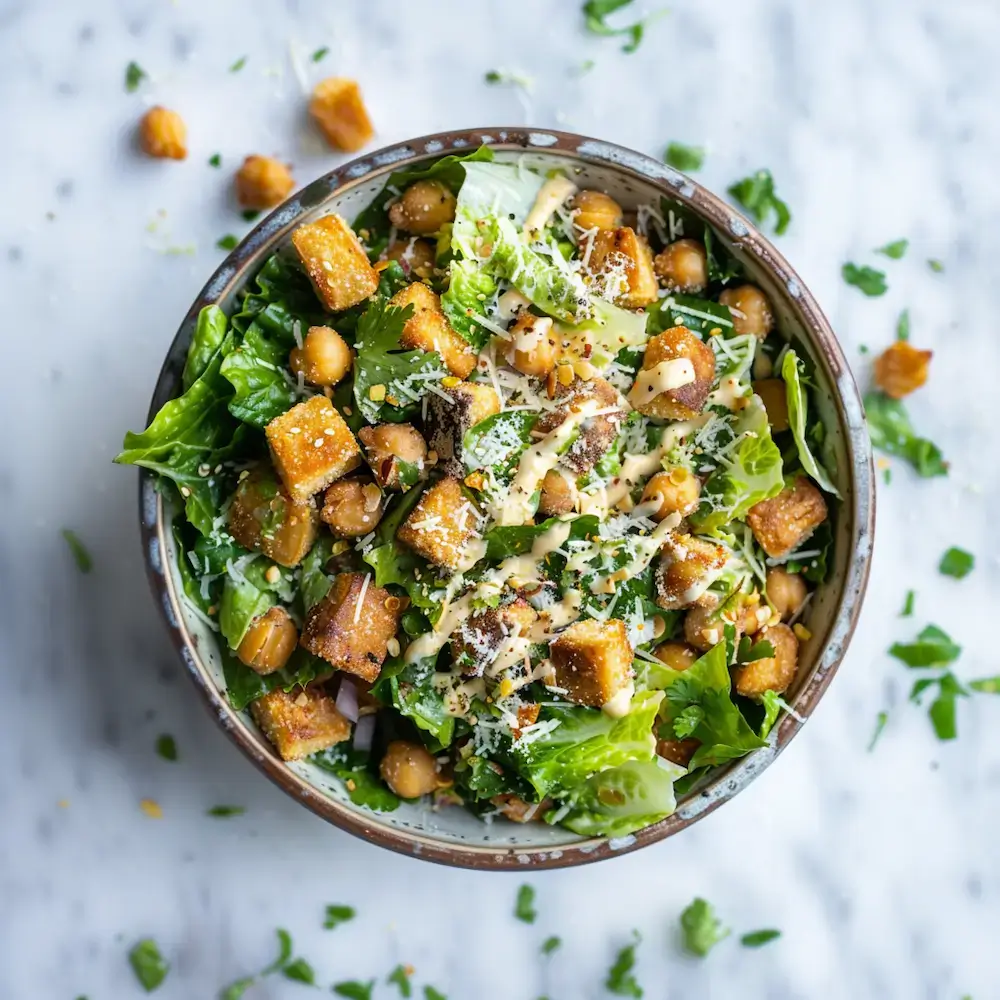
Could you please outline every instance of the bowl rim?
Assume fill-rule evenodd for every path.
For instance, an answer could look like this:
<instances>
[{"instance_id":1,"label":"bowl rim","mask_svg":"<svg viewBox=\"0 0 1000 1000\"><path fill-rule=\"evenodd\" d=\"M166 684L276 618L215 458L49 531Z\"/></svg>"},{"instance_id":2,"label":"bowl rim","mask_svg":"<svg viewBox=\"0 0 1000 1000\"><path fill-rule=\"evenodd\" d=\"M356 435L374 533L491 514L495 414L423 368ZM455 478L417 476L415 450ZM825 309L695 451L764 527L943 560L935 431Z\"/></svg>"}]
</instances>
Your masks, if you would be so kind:
<instances>
[{"instance_id":1,"label":"bowl rim","mask_svg":"<svg viewBox=\"0 0 1000 1000\"><path fill-rule=\"evenodd\" d=\"M728 801L764 770L798 733L827 689L847 649L857 623L868 580L875 511L874 468L860 394L837 338L818 304L791 266L751 222L693 179L648 156L616 144L558 130L517 127L495 127L442 132L398 142L342 164L304 187L260 222L223 261L196 298L175 335L157 379L147 419L175 395L184 359L201 308L219 301L306 214L343 192L413 163L489 145L495 149L555 155L612 169L644 185L653 184L733 240L780 287L804 334L811 352L822 359L831 377L831 397L843 430L851 495L842 500L841 515L850 514L849 559L825 644L817 651L814 671L795 699L796 714L786 713L769 737L769 746L721 768L694 797L682 801L672 816L624 838L590 838L569 844L520 847L500 842L485 846L442 840L429 833L383 825L372 814L326 797L275 755L263 735L251 728L229 704L198 656L197 643L186 627L168 561L167 523L162 497L155 487L155 473L140 468L139 487L140 531L148 580L175 647L205 705L240 750L273 782L323 819L353 835L396 852L452 866L484 870L543 869L581 865L627 853L672 836Z\"/></svg>"}]
</instances>

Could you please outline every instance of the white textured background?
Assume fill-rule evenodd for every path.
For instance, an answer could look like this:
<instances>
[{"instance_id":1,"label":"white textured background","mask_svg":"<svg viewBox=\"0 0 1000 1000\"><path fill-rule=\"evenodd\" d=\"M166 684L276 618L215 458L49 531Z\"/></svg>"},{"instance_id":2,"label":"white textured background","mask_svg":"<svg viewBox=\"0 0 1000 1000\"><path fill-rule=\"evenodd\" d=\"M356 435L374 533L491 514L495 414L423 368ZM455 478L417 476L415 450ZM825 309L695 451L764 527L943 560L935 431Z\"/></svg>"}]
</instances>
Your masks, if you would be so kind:
<instances>
[{"instance_id":1,"label":"white textured background","mask_svg":"<svg viewBox=\"0 0 1000 1000\"><path fill-rule=\"evenodd\" d=\"M384 975L400 960L454 1000L596 999L608 964L633 927L643 930L638 975L652 998L1000 998L995 952L1000 904L996 827L1000 809L1000 698L960 704L960 740L939 745L922 710L905 703L911 678L883 650L933 620L966 646L957 671L967 677L997 673L998 530L996 261L1000 258L999 8L995 0L677 1L634 56L583 34L576 0L438 0L425 4L248 0L0 0L0 256L3 387L0 391L0 629L4 685L0 780L0 998L109 1000L140 995L124 957L135 937L153 935L174 967L158 997L211 998L223 983L270 960L274 926L287 926L324 981ZM673 841L598 866L533 876L541 917L530 929L511 917L519 877L448 870L370 848L313 818L258 775L197 705L146 590L136 527L135 472L110 466L124 429L141 427L159 363L188 304L219 259L215 239L246 230L228 191L232 168L250 151L286 156L303 184L338 161L309 133L288 47L293 45L311 74L358 76L383 143L447 128L526 124L576 130L659 155L670 138L708 145L703 181L718 190L758 166L770 166L795 218L780 246L828 310L863 383L869 367L857 346L885 347L900 309L910 307L915 344L935 350L930 383L910 404L914 419L954 463L948 480L919 481L895 462L891 487L880 486L877 540L868 603L849 655L821 707L791 748L744 794ZM778 926L783 940L754 952L729 939L702 962L679 953L675 918L696 893L711 900L735 932ZM183 163L142 161L131 149L131 127L152 101L179 109L190 127L190 158ZM839 280L844 259L875 263L869 249L904 235L912 240L907 260L885 263L891 292L871 301ZM938 555L954 543L977 553L977 571L961 584L936 575ZM502 66L536 78L530 98L482 83L483 72ZM94 551L95 572L79 576L58 533L71 525ZM360 919L332 934L319 929L324 903L353 902ZM135 58L153 77L137 96L123 93L124 65ZM160 731L176 734L182 761L164 763L152 748ZM210 821L203 811L219 801L247 806L244 818ZM274 980L250 997L292 998L305 988ZM874 754L866 748L878 710L890 710L889 726ZM543 962L537 944L551 932L564 936L565 949ZM918 590L916 618L896 617L909 587ZM163 805L159 822L138 810L144 796ZM190 244L195 256L166 256L162 248ZM316 68L307 55L324 44L332 53ZM925 258L942 258L947 273L930 274ZM205 163L216 150L225 158L220 172ZM585 77L572 72L587 58L597 64ZM226 70L241 55L250 57L239 75Z\"/></svg>"}]
</instances>

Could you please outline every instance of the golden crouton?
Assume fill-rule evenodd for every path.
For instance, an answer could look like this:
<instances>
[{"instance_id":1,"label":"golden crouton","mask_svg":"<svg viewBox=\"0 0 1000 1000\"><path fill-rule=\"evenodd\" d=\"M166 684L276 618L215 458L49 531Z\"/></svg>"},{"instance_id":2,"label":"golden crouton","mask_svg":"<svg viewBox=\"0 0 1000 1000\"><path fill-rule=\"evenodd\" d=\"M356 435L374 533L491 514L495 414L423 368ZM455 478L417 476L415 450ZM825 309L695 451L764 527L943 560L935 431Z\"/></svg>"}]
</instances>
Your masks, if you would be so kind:
<instances>
[{"instance_id":1,"label":"golden crouton","mask_svg":"<svg viewBox=\"0 0 1000 1000\"><path fill-rule=\"evenodd\" d=\"M298 644L298 631L287 610L279 606L275 606L253 620L238 647L237 654L239 660L261 675L267 675L284 667Z\"/></svg>"},{"instance_id":2,"label":"golden crouton","mask_svg":"<svg viewBox=\"0 0 1000 1000\"><path fill-rule=\"evenodd\" d=\"M405 325L400 342L406 349L419 349L438 352L446 366L453 375L464 379L476 368L477 355L469 343L453 330L441 309L439 296L421 282L416 282L397 292L390 301L390 305L400 308L413 305L413 314Z\"/></svg>"},{"instance_id":3,"label":"golden crouton","mask_svg":"<svg viewBox=\"0 0 1000 1000\"><path fill-rule=\"evenodd\" d=\"M676 534L668 538L662 549L655 575L656 593L656 604L667 610L676 610L687 607L698 602L726 564L728 557L726 547L689 535Z\"/></svg>"},{"instance_id":4,"label":"golden crouton","mask_svg":"<svg viewBox=\"0 0 1000 1000\"><path fill-rule=\"evenodd\" d=\"M369 574L341 573L336 576L326 597L309 610L304 624L300 644L310 652L325 659L336 668L358 676L370 682L377 678L388 651L387 644L395 635L399 625L399 601L382 588L375 585Z\"/></svg>"},{"instance_id":5,"label":"golden crouton","mask_svg":"<svg viewBox=\"0 0 1000 1000\"><path fill-rule=\"evenodd\" d=\"M600 620L588 619L573 623L550 643L550 657L555 670L556 686L565 690L567 698L576 703L599 708L611 701L631 681L633 652L624 622L618 619Z\"/></svg>"},{"instance_id":6,"label":"golden crouton","mask_svg":"<svg viewBox=\"0 0 1000 1000\"><path fill-rule=\"evenodd\" d=\"M376 480L384 488L405 490L416 484L410 482L403 484L400 479L401 462L415 467L419 479L424 479L426 474L427 445L419 431L409 424L387 424L365 427L359 431L358 436L365 450L365 456Z\"/></svg>"},{"instance_id":7,"label":"golden crouton","mask_svg":"<svg viewBox=\"0 0 1000 1000\"><path fill-rule=\"evenodd\" d=\"M320 82L315 86L309 106L309 113L333 149L349 152L357 151L373 138L374 131L357 82L348 78L332 77Z\"/></svg>"},{"instance_id":8,"label":"golden crouton","mask_svg":"<svg viewBox=\"0 0 1000 1000\"><path fill-rule=\"evenodd\" d=\"M554 469L546 473L541 486L541 495L537 512L544 517L556 516L573 512L576 508L577 498L576 484L560 470Z\"/></svg>"},{"instance_id":9,"label":"golden crouton","mask_svg":"<svg viewBox=\"0 0 1000 1000\"><path fill-rule=\"evenodd\" d=\"M932 352L916 349L906 341L898 340L877 357L874 363L874 376L876 385L892 398L900 400L926 383Z\"/></svg>"},{"instance_id":10,"label":"golden crouton","mask_svg":"<svg viewBox=\"0 0 1000 1000\"><path fill-rule=\"evenodd\" d=\"M614 295L616 303L627 308L640 308L656 302L658 297L658 283L654 272L652 251L645 237L635 232L632 228L626 226L613 229L600 229L595 236L588 264L591 273L601 276L608 284L608 292Z\"/></svg>"},{"instance_id":11,"label":"golden crouton","mask_svg":"<svg viewBox=\"0 0 1000 1000\"><path fill-rule=\"evenodd\" d=\"M291 192L295 185L292 175L288 166L275 158L252 155L246 157L235 178L237 199L240 205L250 209L261 210L273 207L281 203Z\"/></svg>"},{"instance_id":12,"label":"golden crouton","mask_svg":"<svg viewBox=\"0 0 1000 1000\"><path fill-rule=\"evenodd\" d=\"M517 598L513 603L497 608L486 608L475 612L459 626L451 638L454 661L465 676L481 676L486 668L514 638L524 635L538 617L533 608L522 598Z\"/></svg>"},{"instance_id":13,"label":"golden crouton","mask_svg":"<svg viewBox=\"0 0 1000 1000\"><path fill-rule=\"evenodd\" d=\"M238 543L251 550L258 550L277 563L289 567L296 566L311 548L317 533L317 511L312 499L293 500L268 462L260 462L239 482L229 511L228 522L229 532Z\"/></svg>"},{"instance_id":14,"label":"golden crouton","mask_svg":"<svg viewBox=\"0 0 1000 1000\"><path fill-rule=\"evenodd\" d=\"M304 501L359 465L361 461L361 451L351 431L329 399L322 395L316 395L272 420L265 428L265 434L277 469L288 491L295 500Z\"/></svg>"},{"instance_id":15,"label":"golden crouton","mask_svg":"<svg viewBox=\"0 0 1000 1000\"><path fill-rule=\"evenodd\" d=\"M279 688L256 699L250 706L252 716L284 760L297 760L349 739L352 725L339 711L333 698L326 694L318 687L308 687L287 693Z\"/></svg>"},{"instance_id":16,"label":"golden crouton","mask_svg":"<svg viewBox=\"0 0 1000 1000\"><path fill-rule=\"evenodd\" d=\"M462 382L443 390L449 398L444 400L436 394L429 397L428 413L425 425L429 447L436 452L438 459L448 473L460 475L465 458L463 451L463 439L468 430L476 424L500 412L500 401L495 390L489 384Z\"/></svg>"},{"instance_id":17,"label":"golden crouton","mask_svg":"<svg viewBox=\"0 0 1000 1000\"><path fill-rule=\"evenodd\" d=\"M799 643L791 628L783 623L761 629L752 636L753 644L766 639L773 646L774 656L752 661L734 669L733 678L736 691L746 697L760 697L768 689L780 694L788 688L794 679L797 668Z\"/></svg>"},{"instance_id":18,"label":"golden crouton","mask_svg":"<svg viewBox=\"0 0 1000 1000\"><path fill-rule=\"evenodd\" d=\"M647 344L640 373L628 399L642 414L662 419L683 420L691 419L703 410L715 376L715 355L711 348L700 340L684 326L678 326L651 337ZM644 383L642 372L655 372L662 363L686 358L692 363L694 377L692 381L679 387L656 393L655 378ZM649 390L643 394L642 388Z\"/></svg>"},{"instance_id":19,"label":"golden crouton","mask_svg":"<svg viewBox=\"0 0 1000 1000\"><path fill-rule=\"evenodd\" d=\"M325 490L320 517L330 528L333 535L343 539L363 537L374 531L383 517L382 494L378 486L369 480L357 476L337 480Z\"/></svg>"},{"instance_id":20,"label":"golden crouton","mask_svg":"<svg viewBox=\"0 0 1000 1000\"><path fill-rule=\"evenodd\" d=\"M468 542L476 535L477 516L471 502L464 494L459 480L453 477L445 477L427 490L397 532L398 539L429 561L450 570L459 568L466 554Z\"/></svg>"},{"instance_id":21,"label":"golden crouton","mask_svg":"<svg viewBox=\"0 0 1000 1000\"><path fill-rule=\"evenodd\" d=\"M154 106L147 111L140 122L139 131L140 146L147 155L156 158L168 158L183 160L187 155L186 138L187 130L184 122L178 113L161 106Z\"/></svg>"},{"instance_id":22,"label":"golden crouton","mask_svg":"<svg viewBox=\"0 0 1000 1000\"><path fill-rule=\"evenodd\" d=\"M324 307L331 312L343 311L369 298L378 289L378 276L353 230L339 215L332 214L295 228L291 237L293 245Z\"/></svg>"},{"instance_id":23,"label":"golden crouton","mask_svg":"<svg viewBox=\"0 0 1000 1000\"><path fill-rule=\"evenodd\" d=\"M577 413L590 401L596 402L599 410L614 410L588 418L581 424L579 433L565 455L565 462L576 472L581 474L590 470L604 455L618 435L623 417L621 397L616 389L603 378L596 377L586 381L577 378L566 384L556 378L550 379L551 397L566 400L562 405L541 415L534 428L536 435L546 435L554 431L573 413Z\"/></svg>"},{"instance_id":24,"label":"golden crouton","mask_svg":"<svg viewBox=\"0 0 1000 1000\"><path fill-rule=\"evenodd\" d=\"M771 432L776 433L789 429L789 419L787 403L787 386L782 378L769 378L756 381L752 384L753 391L760 399L764 406Z\"/></svg>"},{"instance_id":25,"label":"golden crouton","mask_svg":"<svg viewBox=\"0 0 1000 1000\"><path fill-rule=\"evenodd\" d=\"M827 517L827 507L821 492L804 476L798 476L791 486L787 485L777 496L761 501L752 507L748 513L747 520L757 541L771 558L782 556L798 547Z\"/></svg>"}]
</instances>

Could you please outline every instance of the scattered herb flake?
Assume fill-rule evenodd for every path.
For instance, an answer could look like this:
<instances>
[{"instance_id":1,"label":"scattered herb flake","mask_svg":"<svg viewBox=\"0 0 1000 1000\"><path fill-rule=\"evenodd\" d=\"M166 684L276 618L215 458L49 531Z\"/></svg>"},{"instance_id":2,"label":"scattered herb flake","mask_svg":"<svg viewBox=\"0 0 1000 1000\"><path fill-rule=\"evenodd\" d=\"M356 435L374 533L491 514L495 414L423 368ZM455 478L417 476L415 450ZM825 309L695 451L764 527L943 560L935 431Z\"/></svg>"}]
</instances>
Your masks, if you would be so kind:
<instances>
[{"instance_id":1,"label":"scattered herb flake","mask_svg":"<svg viewBox=\"0 0 1000 1000\"><path fill-rule=\"evenodd\" d=\"M221 167L222 163L222 157L220 153L215 153L209 158L208 163L211 167L217 168Z\"/></svg>"},{"instance_id":2,"label":"scattered herb flake","mask_svg":"<svg viewBox=\"0 0 1000 1000\"><path fill-rule=\"evenodd\" d=\"M917 436L902 401L893 399L882 392L870 392L865 396L864 403L872 443L875 448L902 458L909 462L921 477L928 478L948 475L948 464L944 459L939 448L930 440Z\"/></svg>"},{"instance_id":3,"label":"scattered herb flake","mask_svg":"<svg viewBox=\"0 0 1000 1000\"><path fill-rule=\"evenodd\" d=\"M515 911L515 916L520 920L526 923L534 923L537 915L537 912L534 906L535 895L535 891L533 887L527 884L522 884L519 889L516 900Z\"/></svg>"},{"instance_id":4,"label":"scattered herb flake","mask_svg":"<svg viewBox=\"0 0 1000 1000\"><path fill-rule=\"evenodd\" d=\"M956 705L958 697L967 697L968 693L951 672L946 672L938 681L938 695L927 710L938 740L945 741L955 739L957 735Z\"/></svg>"},{"instance_id":5,"label":"scattered herb flake","mask_svg":"<svg viewBox=\"0 0 1000 1000\"><path fill-rule=\"evenodd\" d=\"M323 60L329 53L329 47L323 46L312 53L311 60L312 62L317 63Z\"/></svg>"},{"instance_id":6,"label":"scattered herb flake","mask_svg":"<svg viewBox=\"0 0 1000 1000\"><path fill-rule=\"evenodd\" d=\"M686 950L702 958L717 944L730 934L729 929L725 929L715 914L712 905L703 899L697 897L682 913L680 919L683 943Z\"/></svg>"},{"instance_id":7,"label":"scattered herb flake","mask_svg":"<svg viewBox=\"0 0 1000 1000\"><path fill-rule=\"evenodd\" d=\"M240 71L245 67L248 56L243 56L238 59L230 66L229 71L231 73L236 73Z\"/></svg>"},{"instance_id":8,"label":"scattered herb flake","mask_svg":"<svg viewBox=\"0 0 1000 1000\"><path fill-rule=\"evenodd\" d=\"M633 930L633 942L620 949L618 954L608 973L605 983L606 990L614 995L636 998L643 997L644 991L637 981L633 973L636 960L635 954L637 946L641 941L641 936L638 931Z\"/></svg>"},{"instance_id":9,"label":"scattered herb flake","mask_svg":"<svg viewBox=\"0 0 1000 1000\"><path fill-rule=\"evenodd\" d=\"M227 252L229 252L235 249L239 242L238 237L232 234L227 234L219 239L216 244L217 248Z\"/></svg>"},{"instance_id":10,"label":"scattered herb flake","mask_svg":"<svg viewBox=\"0 0 1000 1000\"><path fill-rule=\"evenodd\" d=\"M956 547L951 547L942 556L938 567L940 574L952 577L959 580L963 579L973 570L975 561L973 554Z\"/></svg>"},{"instance_id":11,"label":"scattered herb flake","mask_svg":"<svg viewBox=\"0 0 1000 1000\"><path fill-rule=\"evenodd\" d=\"M255 221L261 215L260 210L254 209L246 209L241 211L241 216L244 221L249 223Z\"/></svg>"},{"instance_id":12,"label":"scattered herb flake","mask_svg":"<svg viewBox=\"0 0 1000 1000\"><path fill-rule=\"evenodd\" d=\"M410 979L413 973L412 967L406 966L399 964L387 978L386 982L394 985L398 988L400 995L404 998L408 998L412 997L412 986Z\"/></svg>"},{"instance_id":13,"label":"scattered herb flake","mask_svg":"<svg viewBox=\"0 0 1000 1000\"><path fill-rule=\"evenodd\" d=\"M908 341L910 333L910 319L908 310L903 310L900 314L896 326L896 339L899 341Z\"/></svg>"},{"instance_id":14,"label":"scattered herb flake","mask_svg":"<svg viewBox=\"0 0 1000 1000\"><path fill-rule=\"evenodd\" d=\"M87 549L75 532L70 529L62 529L62 536L67 543L79 571L85 574L91 572L93 565L92 559Z\"/></svg>"},{"instance_id":15,"label":"scattered herb flake","mask_svg":"<svg viewBox=\"0 0 1000 1000\"><path fill-rule=\"evenodd\" d=\"M560 948L562 944L562 939L558 936L554 935L547 938L543 943L541 947L541 953L548 956Z\"/></svg>"},{"instance_id":16,"label":"scattered herb flake","mask_svg":"<svg viewBox=\"0 0 1000 1000\"><path fill-rule=\"evenodd\" d=\"M907 251L909 243L908 239L903 238L889 243L879 248L877 248L875 252L879 253L891 259L896 260L902 259L905 255Z\"/></svg>"},{"instance_id":17,"label":"scattered herb flake","mask_svg":"<svg viewBox=\"0 0 1000 1000\"><path fill-rule=\"evenodd\" d=\"M125 76L125 88L126 92L132 93L136 91L142 81L147 78L146 72L134 61L130 61L126 67Z\"/></svg>"},{"instance_id":18,"label":"scattered herb flake","mask_svg":"<svg viewBox=\"0 0 1000 1000\"><path fill-rule=\"evenodd\" d=\"M299 957L288 963L282 970L283 974L287 979L311 985L316 985L315 980L315 972L309 963L304 959Z\"/></svg>"},{"instance_id":19,"label":"scattered herb flake","mask_svg":"<svg viewBox=\"0 0 1000 1000\"><path fill-rule=\"evenodd\" d=\"M943 273L945 269L943 262L936 259L928 259L927 263L929 268L935 273Z\"/></svg>"},{"instance_id":20,"label":"scattered herb flake","mask_svg":"<svg viewBox=\"0 0 1000 1000\"><path fill-rule=\"evenodd\" d=\"M842 275L845 282L849 285L856 287L867 296L874 297L883 295L888 289L885 273L868 266L859 266L851 262L846 262L842 268Z\"/></svg>"},{"instance_id":21,"label":"scattered herb flake","mask_svg":"<svg viewBox=\"0 0 1000 1000\"><path fill-rule=\"evenodd\" d=\"M665 163L674 168L686 172L694 172L699 170L703 165L705 157L705 148L697 146L691 146L671 140L664 155Z\"/></svg>"},{"instance_id":22,"label":"scattered herb flake","mask_svg":"<svg viewBox=\"0 0 1000 1000\"><path fill-rule=\"evenodd\" d=\"M148 937L136 943L129 952L128 958L136 977L146 992L152 992L158 988L166 977L169 970L169 966L162 957L156 943Z\"/></svg>"},{"instance_id":23,"label":"scattered herb flake","mask_svg":"<svg viewBox=\"0 0 1000 1000\"><path fill-rule=\"evenodd\" d=\"M162 734L157 738L156 745L156 753L162 758L168 761L177 761L178 757L176 742L173 736L169 734Z\"/></svg>"},{"instance_id":24,"label":"scattered herb flake","mask_svg":"<svg viewBox=\"0 0 1000 1000\"><path fill-rule=\"evenodd\" d=\"M220 818L224 818L242 815L246 812L246 807L230 805L216 805L207 810L207 815L213 817Z\"/></svg>"},{"instance_id":25,"label":"scattered herb flake","mask_svg":"<svg viewBox=\"0 0 1000 1000\"><path fill-rule=\"evenodd\" d=\"M952 641L946 633L935 625L927 625L919 634L913 643L894 643L889 650L890 654L912 668L935 668L948 666L958 658L961 652L961 647Z\"/></svg>"},{"instance_id":26,"label":"scattered herb flake","mask_svg":"<svg viewBox=\"0 0 1000 1000\"><path fill-rule=\"evenodd\" d=\"M256 978L252 976L248 976L234 981L222 990L219 996L219 1000L241 1000L247 990L256 983Z\"/></svg>"},{"instance_id":27,"label":"scattered herb flake","mask_svg":"<svg viewBox=\"0 0 1000 1000\"><path fill-rule=\"evenodd\" d=\"M631 4L634 0L587 0L582 7L586 27L591 33L605 37L624 36L628 39L621 49L626 53L634 53L643 39L646 27L659 17L666 13L665 9L659 10L645 19L630 25L617 28L607 23L607 17L619 10Z\"/></svg>"},{"instance_id":28,"label":"scattered herb flake","mask_svg":"<svg viewBox=\"0 0 1000 1000\"><path fill-rule=\"evenodd\" d=\"M991 677L977 679L970 682L968 686L973 690L979 693L996 694L1000 694L1000 675Z\"/></svg>"},{"instance_id":29,"label":"scattered herb flake","mask_svg":"<svg viewBox=\"0 0 1000 1000\"><path fill-rule=\"evenodd\" d=\"M326 914L323 926L326 929L334 929L343 923L350 921L356 916L356 912L354 908L350 906L339 904L330 904L326 906Z\"/></svg>"},{"instance_id":30,"label":"scattered herb flake","mask_svg":"<svg viewBox=\"0 0 1000 1000\"><path fill-rule=\"evenodd\" d=\"M447 997L432 986L426 984L423 989L425 1000L447 1000Z\"/></svg>"},{"instance_id":31,"label":"scattered herb flake","mask_svg":"<svg viewBox=\"0 0 1000 1000\"><path fill-rule=\"evenodd\" d=\"M769 943L781 937L781 931L774 929L763 929L745 934L741 937L741 944L746 947L757 948Z\"/></svg>"},{"instance_id":32,"label":"scattered herb flake","mask_svg":"<svg viewBox=\"0 0 1000 1000\"><path fill-rule=\"evenodd\" d=\"M892 480L892 472L891 468L886 466L883 471L883 480L886 485L890 485Z\"/></svg>"},{"instance_id":33,"label":"scattered herb flake","mask_svg":"<svg viewBox=\"0 0 1000 1000\"><path fill-rule=\"evenodd\" d=\"M885 710L878 713L874 731L867 749L869 753L873 751L888 721L888 714Z\"/></svg>"},{"instance_id":34,"label":"scattered herb flake","mask_svg":"<svg viewBox=\"0 0 1000 1000\"><path fill-rule=\"evenodd\" d=\"M913 615L915 607L915 591L909 590L906 595L903 608L900 615L902 617L909 617Z\"/></svg>"},{"instance_id":35,"label":"scattered herb flake","mask_svg":"<svg viewBox=\"0 0 1000 1000\"><path fill-rule=\"evenodd\" d=\"M491 70L484 74L484 80L487 84L496 85L507 85L519 87L526 91L530 91L533 86L533 79L527 75L505 70Z\"/></svg>"},{"instance_id":36,"label":"scattered herb flake","mask_svg":"<svg viewBox=\"0 0 1000 1000\"><path fill-rule=\"evenodd\" d=\"M860 354L869 354L869 348L863 344L859 344L858 350Z\"/></svg>"},{"instance_id":37,"label":"scattered herb flake","mask_svg":"<svg viewBox=\"0 0 1000 1000\"><path fill-rule=\"evenodd\" d=\"M371 980L367 982L355 981L346 981L335 984L332 988L332 992L339 996L347 998L350 1000L371 1000L372 993L374 986L375 980Z\"/></svg>"},{"instance_id":38,"label":"scattered herb flake","mask_svg":"<svg viewBox=\"0 0 1000 1000\"><path fill-rule=\"evenodd\" d=\"M791 213L786 203L776 195L773 177L769 170L762 169L729 187L728 194L759 224L765 223L773 211L775 218L774 232L778 235L784 234L791 220Z\"/></svg>"},{"instance_id":39,"label":"scattered herb flake","mask_svg":"<svg viewBox=\"0 0 1000 1000\"><path fill-rule=\"evenodd\" d=\"M288 931L282 928L277 928L276 933L279 944L279 955L273 962L262 970L261 975L265 976L273 973L284 967L291 959L293 948L292 940Z\"/></svg>"}]
</instances>

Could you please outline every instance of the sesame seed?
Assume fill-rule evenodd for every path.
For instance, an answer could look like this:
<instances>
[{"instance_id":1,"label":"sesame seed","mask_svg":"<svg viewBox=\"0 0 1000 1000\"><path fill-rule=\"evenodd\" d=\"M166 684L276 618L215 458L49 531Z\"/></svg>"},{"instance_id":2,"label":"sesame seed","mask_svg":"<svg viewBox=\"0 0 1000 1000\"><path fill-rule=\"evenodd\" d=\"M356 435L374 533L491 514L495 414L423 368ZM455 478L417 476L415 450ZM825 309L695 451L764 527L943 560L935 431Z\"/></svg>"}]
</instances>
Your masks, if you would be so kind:
<instances>
[{"instance_id":1,"label":"sesame seed","mask_svg":"<svg viewBox=\"0 0 1000 1000\"><path fill-rule=\"evenodd\" d=\"M322 447L324 441L322 437L317 437L313 443L314 447L318 448Z\"/></svg>"}]
</instances>

